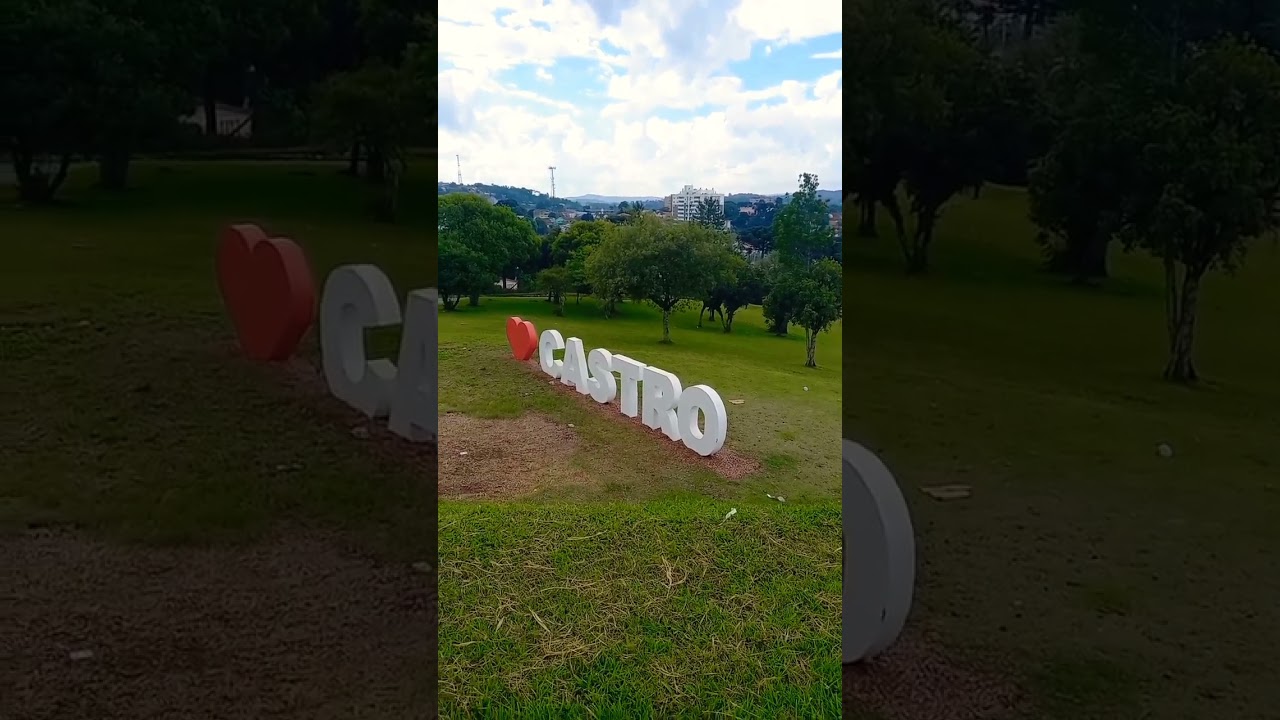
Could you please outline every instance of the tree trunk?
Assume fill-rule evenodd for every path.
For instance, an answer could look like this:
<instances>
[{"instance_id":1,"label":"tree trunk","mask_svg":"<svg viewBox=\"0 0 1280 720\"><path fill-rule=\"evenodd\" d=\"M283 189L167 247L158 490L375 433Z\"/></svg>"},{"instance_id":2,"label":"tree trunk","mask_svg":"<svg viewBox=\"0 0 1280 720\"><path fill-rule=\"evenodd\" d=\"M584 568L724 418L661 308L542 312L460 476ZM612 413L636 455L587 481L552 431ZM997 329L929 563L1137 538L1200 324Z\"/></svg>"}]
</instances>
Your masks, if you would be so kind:
<instances>
[{"instance_id":1,"label":"tree trunk","mask_svg":"<svg viewBox=\"0 0 1280 720\"><path fill-rule=\"evenodd\" d=\"M70 154L64 154L60 157L59 168L51 178L35 166L35 154L28 150L13 148L11 153L16 181L17 179L19 200L25 203L40 204L50 202L67 177L71 158Z\"/></svg>"},{"instance_id":2,"label":"tree trunk","mask_svg":"<svg viewBox=\"0 0 1280 720\"><path fill-rule=\"evenodd\" d=\"M99 185L104 189L114 191L121 191L127 188L131 154L127 149L114 148L103 153L99 159Z\"/></svg>"},{"instance_id":3,"label":"tree trunk","mask_svg":"<svg viewBox=\"0 0 1280 720\"><path fill-rule=\"evenodd\" d=\"M773 334L780 336L786 336L788 333L788 328L789 320L785 318L780 319L775 319L770 329Z\"/></svg>"},{"instance_id":4,"label":"tree trunk","mask_svg":"<svg viewBox=\"0 0 1280 720\"><path fill-rule=\"evenodd\" d=\"M732 310L722 314L722 322L725 333L731 333L735 313L736 315L736 310Z\"/></svg>"},{"instance_id":5,"label":"tree trunk","mask_svg":"<svg viewBox=\"0 0 1280 720\"><path fill-rule=\"evenodd\" d=\"M205 121L205 135L208 137L215 137L218 133L217 103L214 92L211 87L212 81L207 81L206 88L203 99L203 110Z\"/></svg>"},{"instance_id":6,"label":"tree trunk","mask_svg":"<svg viewBox=\"0 0 1280 720\"><path fill-rule=\"evenodd\" d=\"M936 215L936 210L926 209L918 214L917 226L913 240L908 247L906 259L907 274L920 274L928 271L928 249L931 242Z\"/></svg>"},{"instance_id":7,"label":"tree trunk","mask_svg":"<svg viewBox=\"0 0 1280 720\"><path fill-rule=\"evenodd\" d=\"M706 311L708 306L704 302L699 312L699 317L698 321L697 326L700 330L703 326L703 315Z\"/></svg>"},{"instance_id":8,"label":"tree trunk","mask_svg":"<svg viewBox=\"0 0 1280 720\"><path fill-rule=\"evenodd\" d=\"M1172 288L1167 288L1167 302L1172 305L1173 314L1168 323L1170 350L1170 358L1163 374L1166 380L1182 383L1192 383L1199 379L1193 361L1194 335L1200 287L1205 270L1188 267L1184 269L1182 287L1178 289L1176 266L1166 260L1166 280L1172 282Z\"/></svg>"},{"instance_id":9,"label":"tree trunk","mask_svg":"<svg viewBox=\"0 0 1280 720\"><path fill-rule=\"evenodd\" d=\"M1048 269L1052 272L1070 275L1074 284L1092 284L1109 276L1107 258L1109 246L1109 239L1105 233L1094 228L1070 232L1063 247L1054 248L1048 262Z\"/></svg>"},{"instance_id":10,"label":"tree trunk","mask_svg":"<svg viewBox=\"0 0 1280 720\"><path fill-rule=\"evenodd\" d=\"M876 211L877 203L873 198L867 197L859 200L860 217L859 222L858 235L862 237L871 238L877 237L876 218Z\"/></svg>"},{"instance_id":11,"label":"tree trunk","mask_svg":"<svg viewBox=\"0 0 1280 720\"><path fill-rule=\"evenodd\" d=\"M357 139L352 142L349 153L348 162L348 166L345 173L353 177L359 177L359 170L361 150L361 142Z\"/></svg>"},{"instance_id":12,"label":"tree trunk","mask_svg":"<svg viewBox=\"0 0 1280 720\"><path fill-rule=\"evenodd\" d=\"M672 342L670 336L670 321L671 309L664 309L662 312L663 335L661 343L666 344L671 344Z\"/></svg>"},{"instance_id":13,"label":"tree trunk","mask_svg":"<svg viewBox=\"0 0 1280 720\"><path fill-rule=\"evenodd\" d=\"M890 215L894 225L896 238L903 249L904 255L909 254L909 242L906 230L905 220L895 195L889 194L880 201L882 205Z\"/></svg>"},{"instance_id":14,"label":"tree trunk","mask_svg":"<svg viewBox=\"0 0 1280 720\"><path fill-rule=\"evenodd\" d=\"M380 149L374 146L370 146L366 148L366 177L368 181L374 184L380 184L384 182L387 174L386 170L385 155Z\"/></svg>"},{"instance_id":15,"label":"tree trunk","mask_svg":"<svg viewBox=\"0 0 1280 720\"><path fill-rule=\"evenodd\" d=\"M806 358L805 367L817 368L816 359L816 352L817 332L809 328L806 328Z\"/></svg>"},{"instance_id":16,"label":"tree trunk","mask_svg":"<svg viewBox=\"0 0 1280 720\"><path fill-rule=\"evenodd\" d=\"M469 306L479 306L480 302L480 295L481 295L479 291L472 291L469 296L468 302Z\"/></svg>"}]
</instances>

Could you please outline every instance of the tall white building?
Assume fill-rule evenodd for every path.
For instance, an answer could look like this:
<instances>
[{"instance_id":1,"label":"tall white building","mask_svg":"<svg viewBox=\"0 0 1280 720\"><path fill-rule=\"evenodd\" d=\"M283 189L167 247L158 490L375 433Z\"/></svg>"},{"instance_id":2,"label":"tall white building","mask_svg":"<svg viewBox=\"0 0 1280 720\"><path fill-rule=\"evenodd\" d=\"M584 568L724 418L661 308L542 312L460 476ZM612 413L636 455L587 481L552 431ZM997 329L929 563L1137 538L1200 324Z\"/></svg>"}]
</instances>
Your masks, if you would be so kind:
<instances>
[{"instance_id":1,"label":"tall white building","mask_svg":"<svg viewBox=\"0 0 1280 720\"><path fill-rule=\"evenodd\" d=\"M696 188L690 185L685 185L680 192L665 197L665 210L675 219L686 221L693 220L696 216L698 204L705 199L711 199L718 204L720 211L724 213L724 195L711 190Z\"/></svg>"}]
</instances>

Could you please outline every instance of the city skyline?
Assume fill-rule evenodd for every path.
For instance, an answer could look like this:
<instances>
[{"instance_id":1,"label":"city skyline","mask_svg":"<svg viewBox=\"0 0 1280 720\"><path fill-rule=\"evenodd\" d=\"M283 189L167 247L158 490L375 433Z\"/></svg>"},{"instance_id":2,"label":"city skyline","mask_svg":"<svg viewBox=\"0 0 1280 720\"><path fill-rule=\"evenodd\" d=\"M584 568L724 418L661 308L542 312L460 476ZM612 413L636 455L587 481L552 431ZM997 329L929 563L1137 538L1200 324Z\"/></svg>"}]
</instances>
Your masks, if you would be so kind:
<instances>
[{"instance_id":1,"label":"city skyline","mask_svg":"<svg viewBox=\"0 0 1280 720\"><path fill-rule=\"evenodd\" d=\"M824 189L839 188L841 169L840 3L825 0L786 8L757 0L715 0L678 11L672 1L620 6L603 0L535 2L464 2L449 0L440 5L439 107L440 113L438 181L456 182L459 155L464 184L476 181L550 191L550 166L556 166L556 196L603 195L664 197L686 184L776 195L794 190L800 172L817 173Z\"/></svg>"}]
</instances>

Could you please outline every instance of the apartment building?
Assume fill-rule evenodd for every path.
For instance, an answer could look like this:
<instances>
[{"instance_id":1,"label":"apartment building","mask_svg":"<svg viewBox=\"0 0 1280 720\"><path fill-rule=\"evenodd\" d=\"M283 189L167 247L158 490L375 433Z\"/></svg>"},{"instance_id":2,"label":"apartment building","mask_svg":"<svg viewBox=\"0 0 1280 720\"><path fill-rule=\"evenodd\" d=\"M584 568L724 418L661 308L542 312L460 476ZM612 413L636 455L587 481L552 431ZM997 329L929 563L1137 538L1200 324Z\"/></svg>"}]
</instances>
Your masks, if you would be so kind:
<instances>
[{"instance_id":1,"label":"apartment building","mask_svg":"<svg viewBox=\"0 0 1280 720\"><path fill-rule=\"evenodd\" d=\"M711 190L695 188L691 185L685 185L680 192L667 196L664 200L664 211L673 218L678 220L689 221L695 218L699 203L709 198L715 201L719 206L722 214L724 210L724 195Z\"/></svg>"}]
</instances>

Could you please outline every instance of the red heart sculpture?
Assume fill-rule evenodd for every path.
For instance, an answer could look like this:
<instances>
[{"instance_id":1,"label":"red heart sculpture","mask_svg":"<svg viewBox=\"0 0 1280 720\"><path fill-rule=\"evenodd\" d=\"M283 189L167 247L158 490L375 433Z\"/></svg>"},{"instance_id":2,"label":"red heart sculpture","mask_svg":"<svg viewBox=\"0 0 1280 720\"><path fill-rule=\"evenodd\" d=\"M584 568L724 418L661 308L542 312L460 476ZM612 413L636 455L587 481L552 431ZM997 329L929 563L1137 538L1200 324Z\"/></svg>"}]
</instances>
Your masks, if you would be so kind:
<instances>
[{"instance_id":1,"label":"red heart sculpture","mask_svg":"<svg viewBox=\"0 0 1280 720\"><path fill-rule=\"evenodd\" d=\"M523 320L517 316L513 316L508 319L506 328L508 341L516 359L524 361L530 359L537 348L538 339L535 328L531 322Z\"/></svg>"},{"instance_id":2,"label":"red heart sculpture","mask_svg":"<svg viewBox=\"0 0 1280 720\"><path fill-rule=\"evenodd\" d=\"M235 224L224 229L220 238L216 261L217 279L222 298L236 330L240 346L247 357L258 362L281 361L291 357L314 320L316 303L315 286L305 254L297 244L286 238L268 238L260 227L250 224Z\"/></svg>"}]
</instances>

